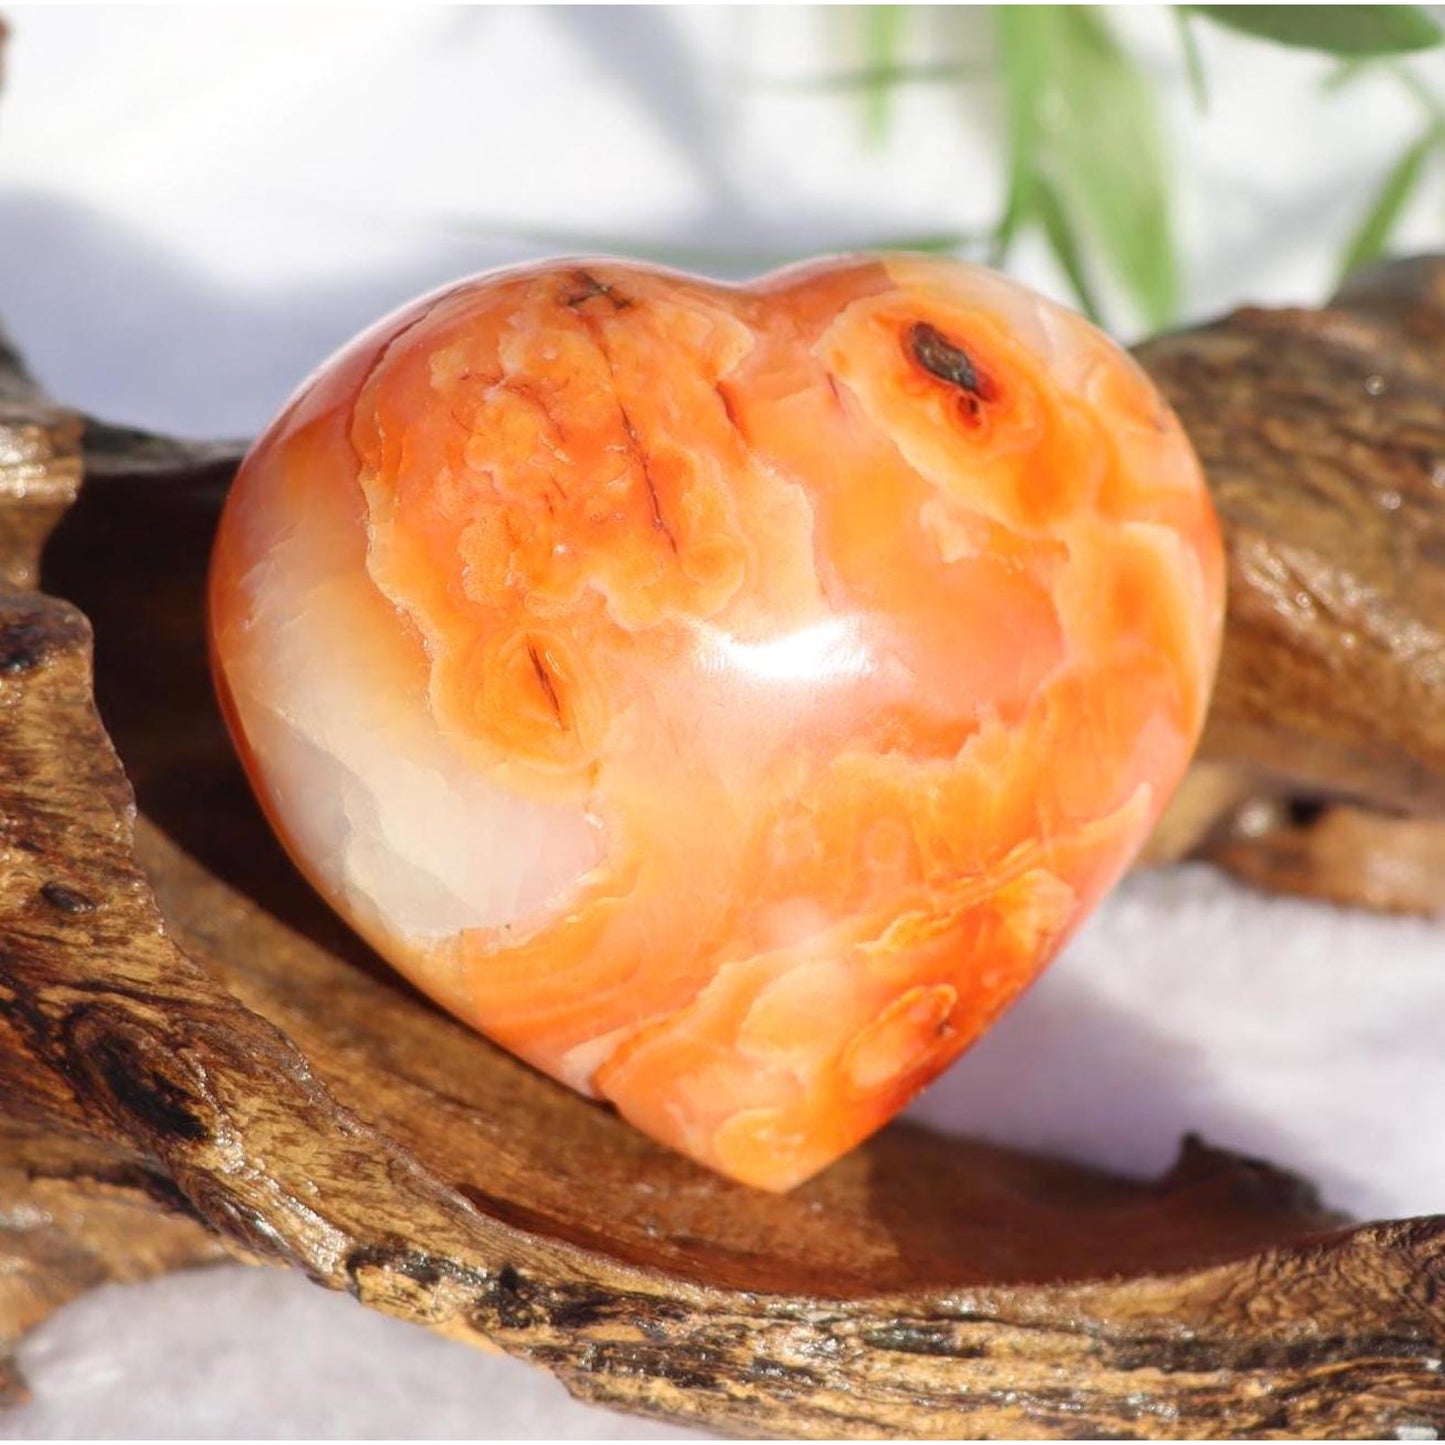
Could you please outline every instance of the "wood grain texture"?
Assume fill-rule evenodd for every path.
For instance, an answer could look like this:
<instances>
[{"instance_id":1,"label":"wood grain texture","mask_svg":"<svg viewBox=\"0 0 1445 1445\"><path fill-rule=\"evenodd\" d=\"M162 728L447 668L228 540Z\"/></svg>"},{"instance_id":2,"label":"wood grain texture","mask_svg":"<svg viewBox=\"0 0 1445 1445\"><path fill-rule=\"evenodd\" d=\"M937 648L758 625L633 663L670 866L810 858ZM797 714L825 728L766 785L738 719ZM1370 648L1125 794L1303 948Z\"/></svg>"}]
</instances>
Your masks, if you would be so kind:
<instances>
[{"instance_id":1,"label":"wood grain texture","mask_svg":"<svg viewBox=\"0 0 1445 1445\"><path fill-rule=\"evenodd\" d=\"M1201 758L1253 771L1296 796L1347 797L1412 815L1445 815L1445 403L1445 263L1431 258L1358 277L1334 306L1317 311L1247 309L1215 324L1152 342L1139 349L1140 359L1179 413L1203 462L1225 532L1230 597L1224 651Z\"/></svg>"},{"instance_id":2,"label":"wood grain texture","mask_svg":"<svg viewBox=\"0 0 1445 1445\"><path fill-rule=\"evenodd\" d=\"M1445 1218L1346 1226L1289 1175L1189 1143L1172 1173L1149 1185L897 1124L795 1194L765 1197L703 1172L503 1054L434 1009L377 962L300 883L258 815L225 740L208 687L200 599L207 545L237 448L191 446L90 424L84 485L74 505L78 424L0 371L0 569L0 1219L0 1248L19 1261L0 1290L0 1347L79 1287L229 1252L288 1264L379 1309L534 1360L583 1397L739 1433L815 1436L1376 1436L1445 1424ZM1338 893L1399 907L1365 878L1399 811L1429 830L1445 793L1438 668L1421 640L1445 631L1445 494L1427 475L1445 406L1427 404L1429 347L1445 344L1434 263L1336 313L1248 314L1144 350L1201 445L1225 517L1234 572L1225 678L1210 731L1211 757L1160 856L1206 847L1260 880L1320 892L1318 859L1267 869L1283 833L1349 811L1368 826L1328 864ZM1284 823L1249 834L1236 825L1263 797ZM1317 604L1281 608L1280 563ZM1356 514L1368 502L1386 521L1366 529ZM1385 479L1399 506L1369 501Z\"/></svg>"},{"instance_id":3,"label":"wood grain texture","mask_svg":"<svg viewBox=\"0 0 1445 1445\"><path fill-rule=\"evenodd\" d=\"M1202 843L1197 853L1263 889L1311 897L1338 904L1363 906L1381 911L1430 915L1445 914L1445 821L1432 818L1392 817L1345 804L1321 805L1291 804L1276 798L1262 798L1234 811L1227 826Z\"/></svg>"},{"instance_id":4,"label":"wood grain texture","mask_svg":"<svg viewBox=\"0 0 1445 1445\"><path fill-rule=\"evenodd\" d=\"M132 1281L229 1257L221 1237L208 1230L191 1214L183 1197L168 1180L119 1154L47 1132L36 1132L0 1119L0 1406L21 1403L28 1395L9 1352L24 1334L69 1300L101 1283Z\"/></svg>"}]
</instances>

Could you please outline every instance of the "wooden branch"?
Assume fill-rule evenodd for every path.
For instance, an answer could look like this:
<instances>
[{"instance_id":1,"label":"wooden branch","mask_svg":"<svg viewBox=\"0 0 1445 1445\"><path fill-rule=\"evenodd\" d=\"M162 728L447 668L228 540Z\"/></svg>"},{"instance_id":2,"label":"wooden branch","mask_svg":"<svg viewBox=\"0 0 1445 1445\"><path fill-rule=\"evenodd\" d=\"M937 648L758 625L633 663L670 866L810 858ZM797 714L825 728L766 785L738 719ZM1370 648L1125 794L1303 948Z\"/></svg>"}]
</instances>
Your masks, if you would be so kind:
<instances>
[{"instance_id":1,"label":"wooden branch","mask_svg":"<svg viewBox=\"0 0 1445 1445\"><path fill-rule=\"evenodd\" d=\"M1445 323L1445 260L1430 258L1360 276L1335 306L1322 310L1242 311L1214 324L1140 347L1138 356L1177 410L1201 457L1226 532L1229 596L1225 647L1202 759L1253 773L1272 790L1316 798L1347 797L1376 809L1445 817Z\"/></svg>"},{"instance_id":2,"label":"wooden branch","mask_svg":"<svg viewBox=\"0 0 1445 1445\"><path fill-rule=\"evenodd\" d=\"M413 994L332 917L290 869L253 805L217 719L207 679L200 592L208 541L237 449L191 446L90 424L78 501L78 424L0 365L0 372L0 801L0 1248L22 1263L0 1277L0 1342L93 1278L125 1278L226 1250L287 1263L378 1308L536 1360L590 1399L732 1431L808 1435L1117 1435L1121 1437L1375 1435L1445 1423L1445 1218L1346 1227L1288 1175L1193 1144L1166 1178L1147 1185L897 1124L790 1197L762 1196L704 1173L493 1048ZM1263 879L1310 890L1328 871L1344 893L1388 904L1435 899L1428 842L1445 810L1445 680L1434 640L1445 634L1445 493L1430 470L1445 420L1433 383L1445 337L1440 269L1386 273L1335 313L1251 313L1144 349L1203 450L1228 529L1233 585L1225 669L1203 768L1158 840L1162 857L1204 848ZM1415 882L1385 898L1372 871L1380 837L1420 851ZM1264 798L1276 821L1251 833L1238 822ZM1334 844L1280 850L1330 821ZM1409 846L1386 811L1412 814Z\"/></svg>"},{"instance_id":3,"label":"wooden branch","mask_svg":"<svg viewBox=\"0 0 1445 1445\"><path fill-rule=\"evenodd\" d=\"M1382 911L1445 915L1445 824L1437 820L1386 816L1347 805L1313 806L1258 798L1234 813L1228 826L1203 843L1197 853L1268 891L1292 893L1341 904L1359 905Z\"/></svg>"},{"instance_id":4,"label":"wooden branch","mask_svg":"<svg viewBox=\"0 0 1445 1445\"><path fill-rule=\"evenodd\" d=\"M123 1156L53 1134L28 1130L10 1121L0 1119L0 1406L22 1402L28 1396L8 1353L22 1335L75 1296L102 1283L132 1281L228 1257L222 1238L205 1228L190 1212L184 1197L164 1176L146 1170Z\"/></svg>"}]
</instances>

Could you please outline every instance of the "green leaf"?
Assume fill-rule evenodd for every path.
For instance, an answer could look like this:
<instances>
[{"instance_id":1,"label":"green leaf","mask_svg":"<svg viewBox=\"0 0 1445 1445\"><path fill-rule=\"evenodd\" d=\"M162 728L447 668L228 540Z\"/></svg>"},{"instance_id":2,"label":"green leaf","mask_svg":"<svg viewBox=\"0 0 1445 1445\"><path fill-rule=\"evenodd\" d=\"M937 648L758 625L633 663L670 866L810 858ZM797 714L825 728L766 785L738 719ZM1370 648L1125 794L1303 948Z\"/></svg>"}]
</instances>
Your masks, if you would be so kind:
<instances>
[{"instance_id":1,"label":"green leaf","mask_svg":"<svg viewBox=\"0 0 1445 1445\"><path fill-rule=\"evenodd\" d=\"M1322 89L1328 94L1339 93L1352 86L1362 78L1382 74L1381 67L1372 57L1343 58L1326 77L1322 83Z\"/></svg>"},{"instance_id":2,"label":"green leaf","mask_svg":"<svg viewBox=\"0 0 1445 1445\"><path fill-rule=\"evenodd\" d=\"M1047 63L1043 42L1045 26L1040 25L1036 7L994 5L1000 77L1003 90L1008 136L1007 189L1003 210L995 230L991 259L996 266L1003 263L1019 230L1034 217L1034 185L1037 171L1041 116L1046 99Z\"/></svg>"},{"instance_id":3,"label":"green leaf","mask_svg":"<svg viewBox=\"0 0 1445 1445\"><path fill-rule=\"evenodd\" d=\"M936 253L947 253L976 250L990 240L988 236L970 232L955 231L939 233L921 233L897 235L867 242L853 248L871 251L906 251Z\"/></svg>"},{"instance_id":4,"label":"green leaf","mask_svg":"<svg viewBox=\"0 0 1445 1445\"><path fill-rule=\"evenodd\" d=\"M1035 185L1034 198L1037 214L1053 252L1065 274L1082 309L1092 322L1102 325L1101 313L1085 267L1077 236L1060 198L1046 177L1037 177Z\"/></svg>"},{"instance_id":5,"label":"green leaf","mask_svg":"<svg viewBox=\"0 0 1445 1445\"><path fill-rule=\"evenodd\" d=\"M1202 114L1208 111L1208 94L1203 62L1188 10L1181 6L1176 5L1171 8L1185 61L1185 65L1191 93L1196 109Z\"/></svg>"},{"instance_id":6,"label":"green leaf","mask_svg":"<svg viewBox=\"0 0 1445 1445\"><path fill-rule=\"evenodd\" d=\"M1441 142L1440 131L1432 125L1405 152L1386 178L1346 249L1340 267L1344 276L1384 254L1404 208L1417 188L1427 161Z\"/></svg>"},{"instance_id":7,"label":"green leaf","mask_svg":"<svg viewBox=\"0 0 1445 1445\"><path fill-rule=\"evenodd\" d=\"M1440 28L1420 5L1344 5L1193 5L1188 8L1222 26L1283 45L1319 51L1340 56L1364 56L1398 54L1432 48L1445 39Z\"/></svg>"},{"instance_id":8,"label":"green leaf","mask_svg":"<svg viewBox=\"0 0 1445 1445\"><path fill-rule=\"evenodd\" d=\"M864 43L869 79L866 84L866 122L869 139L876 144L886 137L890 118L892 83L888 77L896 68L905 7L894 5L869 5L864 10L865 37Z\"/></svg>"},{"instance_id":9,"label":"green leaf","mask_svg":"<svg viewBox=\"0 0 1445 1445\"><path fill-rule=\"evenodd\" d=\"M1340 93L1363 78L1393 78L1407 91L1436 126L1445 127L1445 107L1432 88L1417 75L1404 61L1387 57L1364 57L1340 61L1322 83L1322 89L1328 94Z\"/></svg>"},{"instance_id":10,"label":"green leaf","mask_svg":"<svg viewBox=\"0 0 1445 1445\"><path fill-rule=\"evenodd\" d=\"M1058 160L1053 177L1072 214L1082 215L1116 274L1149 323L1157 327L1171 320L1178 301L1178 281L1159 119L1148 82L1113 38L1096 10L1082 7L1051 7L1061 42L1055 72L1059 103L1052 107L1053 127L1050 144Z\"/></svg>"},{"instance_id":11,"label":"green leaf","mask_svg":"<svg viewBox=\"0 0 1445 1445\"><path fill-rule=\"evenodd\" d=\"M941 63L899 64L880 66L794 78L766 79L750 82L758 87L773 91L849 91L870 90L876 86L891 86L933 84L950 84L988 78L992 72L980 64Z\"/></svg>"},{"instance_id":12,"label":"green leaf","mask_svg":"<svg viewBox=\"0 0 1445 1445\"><path fill-rule=\"evenodd\" d=\"M1010 127L1009 201L997 232L1003 249L1025 222L1043 219L1038 210L1038 176L1053 186L1064 213L1072 219L1150 325L1160 327L1173 317L1178 298L1178 277L1160 125L1151 89L1093 6L996 7L1001 77L1005 87Z\"/></svg>"},{"instance_id":13,"label":"green leaf","mask_svg":"<svg viewBox=\"0 0 1445 1445\"><path fill-rule=\"evenodd\" d=\"M1410 93L1438 128L1445 129L1445 109L1436 93L1405 63L1398 61L1387 62L1388 70Z\"/></svg>"}]
</instances>

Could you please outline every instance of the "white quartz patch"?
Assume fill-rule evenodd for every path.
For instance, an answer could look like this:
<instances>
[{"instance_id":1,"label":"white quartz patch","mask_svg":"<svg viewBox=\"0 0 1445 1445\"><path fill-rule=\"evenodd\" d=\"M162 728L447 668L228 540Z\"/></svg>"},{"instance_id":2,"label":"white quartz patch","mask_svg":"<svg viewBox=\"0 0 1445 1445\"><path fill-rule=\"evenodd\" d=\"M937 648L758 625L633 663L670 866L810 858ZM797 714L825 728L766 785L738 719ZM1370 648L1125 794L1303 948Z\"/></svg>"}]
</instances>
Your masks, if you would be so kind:
<instances>
[{"instance_id":1,"label":"white quartz patch","mask_svg":"<svg viewBox=\"0 0 1445 1445\"><path fill-rule=\"evenodd\" d=\"M391 608L378 603L365 580L323 582L309 575L315 565L298 539L287 539L252 576L256 610L252 634L258 658L233 681L245 731L264 761L266 792L296 852L354 920L375 918L388 934L416 941L449 937L465 929L495 929L536 915L571 888L598 860L601 839L582 806L533 800L496 783L438 728L410 669L394 665L397 648L363 624L393 625Z\"/></svg>"}]
</instances>

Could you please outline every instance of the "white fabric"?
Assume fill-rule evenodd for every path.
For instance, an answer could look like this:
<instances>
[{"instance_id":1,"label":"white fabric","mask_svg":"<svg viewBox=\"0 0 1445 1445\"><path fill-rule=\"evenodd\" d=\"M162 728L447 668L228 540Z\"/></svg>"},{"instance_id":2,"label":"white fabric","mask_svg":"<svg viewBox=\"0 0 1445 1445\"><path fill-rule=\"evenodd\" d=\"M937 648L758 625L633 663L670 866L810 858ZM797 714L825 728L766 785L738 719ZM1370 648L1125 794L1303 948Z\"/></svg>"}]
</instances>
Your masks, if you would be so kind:
<instances>
[{"instance_id":1,"label":"white fabric","mask_svg":"<svg viewBox=\"0 0 1445 1445\"><path fill-rule=\"evenodd\" d=\"M199 435L253 432L328 349L412 294L468 271L551 251L685 243L701 268L745 273L792 254L986 225L1000 194L983 78L966 104L953 91L919 86L900 97L889 144L869 150L856 101L769 83L852 64L845 14L781 10L49 10L14 7L6 93L0 106L0 312L55 395L108 417ZM1445 927L1262 898L1194 866L1128 882L1038 988L914 1112L933 1123L1149 1174L1166 1166L1186 1130L1308 1172L1337 1206L1376 1216L1444 1209ZM36 1402L0 1419L0 1435L362 1435L618 1438L649 1428L572 1403L547 1376L376 1316L281 1273L226 1269L88 1297L42 1328L21 1351ZM1327 62L1200 30L1214 91L1208 116L1193 113L1167 16L1131 11L1126 29L1168 90L1194 317L1246 301L1315 303L1327 293L1342 238L1418 122L1404 91L1378 79L1322 102ZM1405 242L1439 245L1437 193L1408 211ZM1057 277L1038 248L1023 248L1014 270L1058 294ZM982 14L924 19L981 47ZM706 255L745 247L759 264Z\"/></svg>"}]
</instances>

